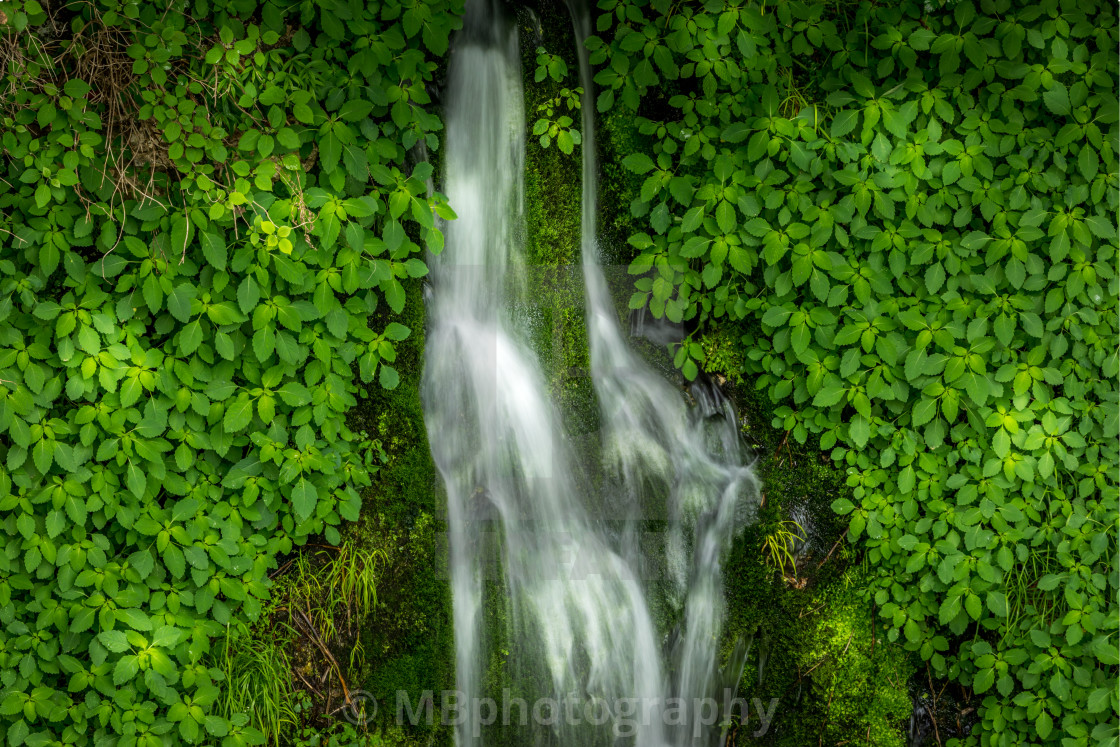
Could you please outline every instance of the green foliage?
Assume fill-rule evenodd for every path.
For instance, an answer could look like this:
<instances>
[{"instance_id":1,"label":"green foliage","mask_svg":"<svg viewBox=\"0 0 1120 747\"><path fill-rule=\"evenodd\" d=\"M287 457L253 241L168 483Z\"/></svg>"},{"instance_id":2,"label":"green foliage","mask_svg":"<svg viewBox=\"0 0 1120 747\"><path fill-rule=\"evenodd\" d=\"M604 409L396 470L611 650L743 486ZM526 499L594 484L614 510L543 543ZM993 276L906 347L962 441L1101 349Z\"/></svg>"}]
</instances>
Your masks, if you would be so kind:
<instances>
[{"instance_id":1,"label":"green foliage","mask_svg":"<svg viewBox=\"0 0 1120 747\"><path fill-rule=\"evenodd\" d=\"M440 125L425 91L457 23L461 3L235 2L104 2L9 6L2 40L7 66L0 101L5 188L0 194L0 503L5 551L0 557L0 724L8 744L253 744L263 737L218 689L227 673L212 663L212 644L226 629L257 619L270 595L269 569L312 534L337 544L340 523L356 519L376 461L368 444L344 422L365 381L397 387L396 349L413 331L391 318L405 309L405 283L428 272L418 252L443 248L435 217L454 217L439 195L427 196L428 165L404 170L406 151L421 141L434 150Z\"/></svg>"},{"instance_id":2,"label":"green foliage","mask_svg":"<svg viewBox=\"0 0 1120 747\"><path fill-rule=\"evenodd\" d=\"M793 553L797 542L805 538L805 532L797 521L788 519L777 522L763 538L762 547L762 555L765 563L783 576L789 575L796 576L797 570L797 564Z\"/></svg>"},{"instance_id":3,"label":"green foliage","mask_svg":"<svg viewBox=\"0 0 1120 747\"><path fill-rule=\"evenodd\" d=\"M806 626L796 658L800 671L805 673L809 713L800 725L801 744L838 744L846 739L865 744L902 747L908 743L903 726L913 710L908 681L914 669L904 652L876 635L873 615L856 591L864 585L863 573L852 568L819 601L822 607L811 624Z\"/></svg>"},{"instance_id":4,"label":"green foliage","mask_svg":"<svg viewBox=\"0 0 1120 747\"><path fill-rule=\"evenodd\" d=\"M1047 744L1115 743L1117 706L1117 370L1117 21L1113 5L1056 0L1020 5L1004 0L889 4L802 2L676 4L603 0L592 50L601 111L620 106L632 113L647 142L622 162L643 180L630 211L649 228L631 237L637 286L630 306L705 328L737 328L745 354L741 372L777 404L774 422L800 442L817 441L847 470L852 496L834 503L875 569L873 592L891 635L928 661L935 675L955 677L982 695L981 726L971 743L1002 745L1029 736ZM677 364L688 373L704 362L705 345L691 342L678 349Z\"/></svg>"},{"instance_id":5,"label":"green foliage","mask_svg":"<svg viewBox=\"0 0 1120 747\"><path fill-rule=\"evenodd\" d=\"M360 729L344 721L337 721L325 729L304 727L288 734L292 747L387 747L391 745L397 747L400 743L379 734ZM305 710L309 705L305 702L300 705L300 710Z\"/></svg>"},{"instance_id":6,"label":"green foliage","mask_svg":"<svg viewBox=\"0 0 1120 747\"><path fill-rule=\"evenodd\" d=\"M548 53L544 47L537 47L536 65L534 81L540 83L548 77L558 83L563 82L568 73L568 66L562 56L555 54Z\"/></svg>"},{"instance_id":7,"label":"green foliage","mask_svg":"<svg viewBox=\"0 0 1120 747\"><path fill-rule=\"evenodd\" d=\"M292 635L277 636L272 630L273 636L267 640L250 636L243 631L236 635L228 630L224 642L218 643L221 651L217 666L221 672L221 695L215 706L215 716L236 722L248 718L247 723L263 735L268 742L278 746L280 735L289 733L299 725L298 695L293 687L290 673L291 663L287 651Z\"/></svg>"},{"instance_id":8,"label":"green foliage","mask_svg":"<svg viewBox=\"0 0 1120 747\"><path fill-rule=\"evenodd\" d=\"M868 583L867 572L861 569L853 547L843 542L844 521L829 510L829 501L851 492L844 484L844 474L812 447L799 445L769 425L772 407L765 394L731 384L727 388L749 425L744 431L759 458L755 463L767 494L757 522L736 539L726 560L725 583L729 619L723 644L730 650L737 638L754 636L738 695L747 699L758 697L765 704L777 696L776 715L766 734L753 738L758 721L734 728L728 744L789 746L854 744L905 745L905 719L912 709L907 685L915 669L912 654L887 641L862 593ZM777 575L763 558L766 539L785 514L795 513L810 518L811 540L800 559L797 579Z\"/></svg>"},{"instance_id":9,"label":"green foliage","mask_svg":"<svg viewBox=\"0 0 1120 747\"><path fill-rule=\"evenodd\" d=\"M537 112L542 115L534 124L533 134L539 137L541 148L547 148L553 139L564 154L572 154L575 145L581 144L581 132L576 128L573 118L567 114L560 114L561 110L574 113L580 109L581 105L582 88L578 87L574 89L564 88L560 90L559 95L538 105Z\"/></svg>"},{"instance_id":10,"label":"green foliage","mask_svg":"<svg viewBox=\"0 0 1120 747\"><path fill-rule=\"evenodd\" d=\"M336 547L301 553L291 562L291 572L283 577L273 596L275 617L286 617L290 628L303 626L303 632L331 647L350 650L349 663L351 668L360 667L364 658L364 651L361 642L361 625L369 623L377 602L377 567L387 559L387 553L379 548L369 551L357 549L349 540ZM346 679L346 673L338 671L339 679ZM339 666L337 662L331 661L332 668Z\"/></svg>"}]
</instances>

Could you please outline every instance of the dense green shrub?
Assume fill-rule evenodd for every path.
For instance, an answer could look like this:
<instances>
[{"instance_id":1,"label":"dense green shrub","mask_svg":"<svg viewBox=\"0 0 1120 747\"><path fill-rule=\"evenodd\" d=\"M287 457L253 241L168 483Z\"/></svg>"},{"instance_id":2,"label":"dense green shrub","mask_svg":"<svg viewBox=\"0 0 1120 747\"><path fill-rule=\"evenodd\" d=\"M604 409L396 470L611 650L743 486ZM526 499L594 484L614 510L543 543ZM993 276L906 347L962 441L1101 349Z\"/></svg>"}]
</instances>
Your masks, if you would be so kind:
<instances>
[{"instance_id":1,"label":"dense green shrub","mask_svg":"<svg viewBox=\"0 0 1120 747\"><path fill-rule=\"evenodd\" d=\"M356 519L373 464L368 444L343 421L365 381L396 387L395 344L411 332L396 320L370 326L372 312L400 314L406 296L401 280L426 274L420 247L442 248L434 215L452 216L440 197L426 195L427 164L405 169L406 152L416 144L439 145L427 91L462 3L219 0L215 2L22 2L3 5L0 191L0 568L0 722L7 744L163 745L182 742L235 745L260 741L244 714L215 715L222 672L205 664L214 637L259 615L277 557L317 533L336 543L340 522Z\"/></svg>"},{"instance_id":2,"label":"dense green shrub","mask_svg":"<svg viewBox=\"0 0 1120 747\"><path fill-rule=\"evenodd\" d=\"M707 330L736 330L744 363L740 372L777 402L775 423L801 442L819 442L846 471L854 499L835 502L876 571L871 591L895 638L927 660L935 675L955 677L982 695L981 724L971 743L1116 744L1117 682L1117 332L1117 22L1114 4L1071 0L950 2L703 2L600 0L599 39L590 40L601 109L634 111L646 143L623 162L644 179L630 212L648 230L634 234L636 289L630 305ZM705 357L699 338L678 347L676 364L692 379Z\"/></svg>"}]
</instances>

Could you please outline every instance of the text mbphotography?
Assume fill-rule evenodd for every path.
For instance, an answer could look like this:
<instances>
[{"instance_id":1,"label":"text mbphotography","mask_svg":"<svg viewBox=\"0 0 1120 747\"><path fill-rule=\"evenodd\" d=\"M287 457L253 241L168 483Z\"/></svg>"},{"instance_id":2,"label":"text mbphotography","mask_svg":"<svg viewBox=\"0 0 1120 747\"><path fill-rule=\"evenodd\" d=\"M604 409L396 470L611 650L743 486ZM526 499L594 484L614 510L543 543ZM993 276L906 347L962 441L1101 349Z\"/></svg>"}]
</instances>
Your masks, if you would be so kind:
<instances>
[{"instance_id":1,"label":"text mbphotography","mask_svg":"<svg viewBox=\"0 0 1120 747\"><path fill-rule=\"evenodd\" d=\"M394 714L397 725L430 726L437 724L462 728L478 738L486 727L497 726L579 727L612 725L614 737L637 736L643 728L659 725L688 732L696 739L713 727L734 724L741 728L750 729L753 736L760 737L768 731L775 715L779 698L771 698L765 705L761 698L735 698L733 690L725 690L722 698L624 697L608 698L570 693L561 697L546 697L529 700L513 695L509 688L504 688L500 699L489 697L469 697L460 690L426 691L415 694L402 690L397 690ZM352 706L346 715L352 723L368 724L377 713L378 706L372 695L362 690L352 694Z\"/></svg>"}]
</instances>

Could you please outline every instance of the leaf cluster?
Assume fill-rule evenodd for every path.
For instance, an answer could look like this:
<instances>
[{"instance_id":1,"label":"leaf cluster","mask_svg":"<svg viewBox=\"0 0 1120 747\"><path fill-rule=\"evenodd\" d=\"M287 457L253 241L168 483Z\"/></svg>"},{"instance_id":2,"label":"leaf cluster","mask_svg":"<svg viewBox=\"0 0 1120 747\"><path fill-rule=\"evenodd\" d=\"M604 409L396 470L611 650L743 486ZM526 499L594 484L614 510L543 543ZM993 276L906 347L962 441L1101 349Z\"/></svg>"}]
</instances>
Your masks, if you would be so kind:
<instances>
[{"instance_id":1,"label":"leaf cluster","mask_svg":"<svg viewBox=\"0 0 1120 747\"><path fill-rule=\"evenodd\" d=\"M0 94L0 238L0 727L6 744L162 745L175 743L256 744L263 738L244 713L220 714L222 671L206 663L215 638L261 616L278 558L316 534L337 545L340 523L356 519L376 461L369 441L346 426L346 414L370 382L396 387L395 345L413 332L392 318L405 308L404 281L427 274L419 253L443 248L437 220L454 218L441 195L428 192L429 165L406 166L408 152L419 145L437 148L439 127L427 90L461 13L461 3L215 1L38 3L28 0L9 8L1 42L9 60Z\"/></svg>"},{"instance_id":2,"label":"leaf cluster","mask_svg":"<svg viewBox=\"0 0 1120 747\"><path fill-rule=\"evenodd\" d=\"M630 306L704 329L737 330L744 360L741 372L778 404L775 423L803 443L812 437L847 469L854 499L835 503L876 572L872 592L892 635L927 661L936 675L957 678L980 694L982 727L969 743L1116 744L1117 672L1118 369L1117 332L1117 16L1112 4L1053 0L1024 4L1001 0L938 3L712 2L689 4L601 0L598 38L591 40L600 111L620 106L632 112L647 145L622 161L637 178L631 214L645 230L634 235L636 288ZM677 350L677 364L690 379L704 363L704 345L688 341Z\"/></svg>"},{"instance_id":3,"label":"leaf cluster","mask_svg":"<svg viewBox=\"0 0 1120 747\"><path fill-rule=\"evenodd\" d=\"M534 124L532 132L535 136L539 136L539 141L542 148L547 148L554 139L559 149L566 155L570 155L576 146L582 142L582 136L571 115L580 110L581 106L582 88L570 89L566 87L561 89L556 97L545 101L537 106L537 112L541 115Z\"/></svg>"}]
</instances>

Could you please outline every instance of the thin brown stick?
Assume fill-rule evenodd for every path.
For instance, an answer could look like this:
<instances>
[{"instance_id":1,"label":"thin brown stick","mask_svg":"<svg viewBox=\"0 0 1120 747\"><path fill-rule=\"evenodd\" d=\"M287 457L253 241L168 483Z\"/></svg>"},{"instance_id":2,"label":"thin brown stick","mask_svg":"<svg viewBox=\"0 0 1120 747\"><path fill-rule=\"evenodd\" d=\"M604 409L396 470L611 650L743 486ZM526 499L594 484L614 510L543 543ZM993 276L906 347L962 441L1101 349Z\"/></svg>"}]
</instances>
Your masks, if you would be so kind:
<instances>
[{"instance_id":1,"label":"thin brown stick","mask_svg":"<svg viewBox=\"0 0 1120 747\"><path fill-rule=\"evenodd\" d=\"M936 716L936 712L938 700L938 696L935 692L932 680L932 675L927 661L926 665L927 673L927 679L929 683L932 702L929 711L931 721L934 727L935 739L939 747L942 747Z\"/></svg>"},{"instance_id":2,"label":"thin brown stick","mask_svg":"<svg viewBox=\"0 0 1120 747\"><path fill-rule=\"evenodd\" d=\"M848 533L848 528L846 528L840 538L836 541L831 549L824 559L818 564L817 569L818 570L822 567L825 562L829 559L840 544L846 537Z\"/></svg>"},{"instance_id":3,"label":"thin brown stick","mask_svg":"<svg viewBox=\"0 0 1120 747\"><path fill-rule=\"evenodd\" d=\"M322 641L309 617L301 610L296 610L302 619L307 630L308 635L333 666L337 677L342 688L345 701L348 705L351 701L351 699L348 688L343 677L341 668L337 661L333 655Z\"/></svg>"}]
</instances>

